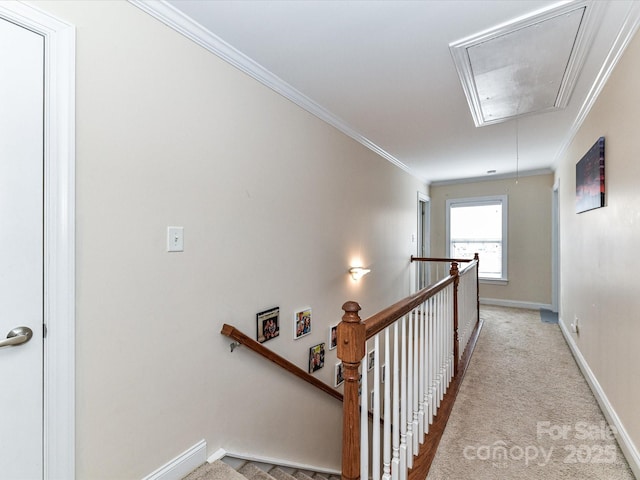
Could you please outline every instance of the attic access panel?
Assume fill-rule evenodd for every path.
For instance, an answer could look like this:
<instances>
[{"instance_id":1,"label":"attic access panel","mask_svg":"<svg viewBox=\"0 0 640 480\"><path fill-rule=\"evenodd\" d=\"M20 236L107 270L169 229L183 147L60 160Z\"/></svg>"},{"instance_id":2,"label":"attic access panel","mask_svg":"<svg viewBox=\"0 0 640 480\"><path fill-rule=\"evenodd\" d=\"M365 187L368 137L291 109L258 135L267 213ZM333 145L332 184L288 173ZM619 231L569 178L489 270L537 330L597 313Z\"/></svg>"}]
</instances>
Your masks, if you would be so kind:
<instances>
[{"instance_id":1,"label":"attic access panel","mask_svg":"<svg viewBox=\"0 0 640 480\"><path fill-rule=\"evenodd\" d=\"M454 43L450 47L476 126L482 126L501 122L522 115L549 111L566 107L576 82L586 54L595 33L596 5L581 1L538 12Z\"/></svg>"}]
</instances>

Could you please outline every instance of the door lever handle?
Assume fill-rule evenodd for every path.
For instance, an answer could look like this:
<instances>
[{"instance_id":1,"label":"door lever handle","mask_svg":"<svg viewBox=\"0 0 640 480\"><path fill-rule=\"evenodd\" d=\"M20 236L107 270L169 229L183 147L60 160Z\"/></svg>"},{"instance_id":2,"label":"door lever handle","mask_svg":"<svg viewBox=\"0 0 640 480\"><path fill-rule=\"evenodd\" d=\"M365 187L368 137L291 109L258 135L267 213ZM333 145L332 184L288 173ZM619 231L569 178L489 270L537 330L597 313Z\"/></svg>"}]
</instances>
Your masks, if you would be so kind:
<instances>
[{"instance_id":1,"label":"door lever handle","mask_svg":"<svg viewBox=\"0 0 640 480\"><path fill-rule=\"evenodd\" d=\"M33 335L33 331L28 327L18 327L11 330L7 335L5 340L0 341L0 347L9 346L13 346L22 344L27 342L31 339Z\"/></svg>"}]
</instances>

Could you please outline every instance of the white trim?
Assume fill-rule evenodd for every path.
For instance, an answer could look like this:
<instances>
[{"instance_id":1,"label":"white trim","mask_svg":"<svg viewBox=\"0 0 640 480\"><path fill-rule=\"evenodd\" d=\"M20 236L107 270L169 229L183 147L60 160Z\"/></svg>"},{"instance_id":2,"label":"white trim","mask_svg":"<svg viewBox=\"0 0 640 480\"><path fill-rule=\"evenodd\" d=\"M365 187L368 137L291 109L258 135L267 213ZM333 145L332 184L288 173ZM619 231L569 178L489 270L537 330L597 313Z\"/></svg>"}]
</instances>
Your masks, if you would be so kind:
<instances>
[{"instance_id":1,"label":"white trim","mask_svg":"<svg viewBox=\"0 0 640 480\"><path fill-rule=\"evenodd\" d=\"M223 40L164 0L127 0L133 5L137 7L235 67L335 128L409 174L425 183L428 180L420 176L404 163L357 131L346 122L321 106L286 82Z\"/></svg>"},{"instance_id":2,"label":"white trim","mask_svg":"<svg viewBox=\"0 0 640 480\"><path fill-rule=\"evenodd\" d=\"M561 254L559 245L560 243L560 214L559 181L554 184L552 191L552 311L559 312L560 307L559 303L560 295L560 256Z\"/></svg>"},{"instance_id":3,"label":"white trim","mask_svg":"<svg viewBox=\"0 0 640 480\"><path fill-rule=\"evenodd\" d=\"M484 282L498 284L507 284L508 280L508 239L509 235L508 222L508 195L503 194L499 195L491 195L479 197L473 197L449 199L446 200L445 217L445 257L452 258L451 252L450 221L450 216L451 208L459 204L465 204L465 206L501 205L502 215L502 230L501 247L502 251L501 266L502 270L500 278L489 278L479 277L480 282Z\"/></svg>"},{"instance_id":4,"label":"white trim","mask_svg":"<svg viewBox=\"0 0 640 480\"><path fill-rule=\"evenodd\" d=\"M45 173L45 253L44 278L45 297L44 315L47 331L44 347L44 479L75 479L75 104L75 28L35 7L17 2L0 2L0 16L44 36L45 42L45 149L44 153Z\"/></svg>"},{"instance_id":5,"label":"white trim","mask_svg":"<svg viewBox=\"0 0 640 480\"><path fill-rule=\"evenodd\" d=\"M299 463L268 457L244 453L236 453L227 451L223 449L219 449L206 460L210 463L212 463L217 460L220 460L226 457L257 463L295 469L299 470L315 472L320 474L341 475L341 472L337 470L318 467L306 464Z\"/></svg>"},{"instance_id":6,"label":"white trim","mask_svg":"<svg viewBox=\"0 0 640 480\"><path fill-rule=\"evenodd\" d=\"M606 59L582 105L564 141L558 150L554 158L554 164L557 168L558 161L562 158L593 106L615 67L640 26L640 2L634 1L630 6L624 22L616 39L608 54Z\"/></svg>"},{"instance_id":7,"label":"white trim","mask_svg":"<svg viewBox=\"0 0 640 480\"><path fill-rule=\"evenodd\" d=\"M508 278L499 279L485 278L478 277L480 278L478 280L480 284L500 285L504 286L509 284Z\"/></svg>"},{"instance_id":8,"label":"white trim","mask_svg":"<svg viewBox=\"0 0 640 480\"><path fill-rule=\"evenodd\" d=\"M535 310L544 309L551 310L552 306L550 304L546 304L534 302L529 302L513 300L509 300L489 298L480 297L480 304L486 305L490 305L506 307L512 308L531 309Z\"/></svg>"},{"instance_id":9,"label":"white trim","mask_svg":"<svg viewBox=\"0 0 640 480\"><path fill-rule=\"evenodd\" d=\"M213 463L216 461L221 459L227 455L227 451L225 449L221 448L220 448L207 458L207 462L209 463Z\"/></svg>"},{"instance_id":10,"label":"white trim","mask_svg":"<svg viewBox=\"0 0 640 480\"><path fill-rule=\"evenodd\" d=\"M528 112L529 114L564 109L568 103L591 45L597 32L604 5L599 2L594 2L587 0L573 0L560 2L522 16L471 36L462 39L449 44L449 48L461 82L476 127L484 126L507 121L521 115L517 113L509 117L486 119L484 117L468 50L472 47L511 33L580 9L584 9L584 15L578 29L569 60L565 71L562 77L558 95L553 106L536 112Z\"/></svg>"},{"instance_id":11,"label":"white trim","mask_svg":"<svg viewBox=\"0 0 640 480\"><path fill-rule=\"evenodd\" d=\"M506 174L489 174L479 177L470 177L462 179L445 180L439 181L434 181L429 184L430 187L464 184L491 181L495 181L532 176L547 175L555 173L551 168L543 168L541 169L537 169L525 171L505 173Z\"/></svg>"},{"instance_id":12,"label":"white trim","mask_svg":"<svg viewBox=\"0 0 640 480\"><path fill-rule=\"evenodd\" d=\"M632 471L636 478L640 478L640 453L629 435L607 396L577 345L572 335L567 329L562 320L559 323L562 333L577 363L592 391L606 419L616 430L616 438L621 449Z\"/></svg>"},{"instance_id":13,"label":"white trim","mask_svg":"<svg viewBox=\"0 0 640 480\"><path fill-rule=\"evenodd\" d=\"M431 229L431 200L428 195L418 190L417 195L417 224L416 246L414 250L414 254L419 257L430 257L431 241L430 235ZM412 276L414 280L414 286L413 291L416 292L420 287L420 282L421 276L425 276L428 280L430 277L430 267L429 263L417 262L415 266L415 270ZM423 203L426 211L422 216ZM426 230L428 238L424 239ZM423 246L426 246L423 252Z\"/></svg>"},{"instance_id":14,"label":"white trim","mask_svg":"<svg viewBox=\"0 0 640 480\"><path fill-rule=\"evenodd\" d=\"M179 480L183 478L191 472L207 461L206 454L206 441L202 440L166 464L142 479L145 480Z\"/></svg>"}]
</instances>

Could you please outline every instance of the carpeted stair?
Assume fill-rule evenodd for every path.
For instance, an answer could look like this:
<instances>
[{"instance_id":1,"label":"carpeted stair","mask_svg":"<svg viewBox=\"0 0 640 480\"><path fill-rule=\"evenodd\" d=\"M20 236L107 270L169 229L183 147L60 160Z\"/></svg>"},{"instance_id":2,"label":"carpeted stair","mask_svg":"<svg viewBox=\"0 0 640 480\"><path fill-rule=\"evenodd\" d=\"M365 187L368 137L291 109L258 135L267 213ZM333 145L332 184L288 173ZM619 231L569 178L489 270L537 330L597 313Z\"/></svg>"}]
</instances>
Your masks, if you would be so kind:
<instances>
[{"instance_id":1,"label":"carpeted stair","mask_svg":"<svg viewBox=\"0 0 640 480\"><path fill-rule=\"evenodd\" d=\"M340 480L340 476L298 470L288 473L280 467L274 466L260 468L256 464L249 462L242 464L237 470L221 460L218 460L212 463L205 463L186 476L183 480Z\"/></svg>"}]
</instances>

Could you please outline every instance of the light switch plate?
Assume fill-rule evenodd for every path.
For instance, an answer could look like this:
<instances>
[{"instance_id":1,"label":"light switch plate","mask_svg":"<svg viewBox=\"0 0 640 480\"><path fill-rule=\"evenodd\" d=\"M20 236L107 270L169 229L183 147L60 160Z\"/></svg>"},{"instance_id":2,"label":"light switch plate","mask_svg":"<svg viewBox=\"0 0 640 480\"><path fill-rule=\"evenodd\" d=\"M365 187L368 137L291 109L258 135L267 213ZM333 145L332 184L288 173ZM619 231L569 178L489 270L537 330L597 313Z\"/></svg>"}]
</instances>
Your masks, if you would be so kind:
<instances>
[{"instance_id":1,"label":"light switch plate","mask_svg":"<svg viewBox=\"0 0 640 480\"><path fill-rule=\"evenodd\" d=\"M180 252L184 251L184 227L169 226L167 230L167 252Z\"/></svg>"}]
</instances>

